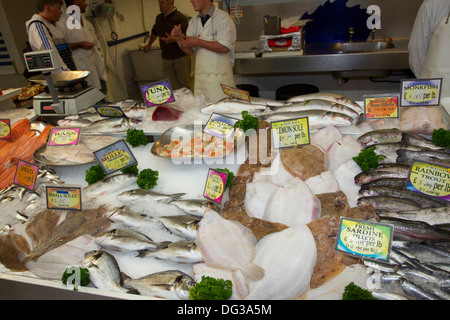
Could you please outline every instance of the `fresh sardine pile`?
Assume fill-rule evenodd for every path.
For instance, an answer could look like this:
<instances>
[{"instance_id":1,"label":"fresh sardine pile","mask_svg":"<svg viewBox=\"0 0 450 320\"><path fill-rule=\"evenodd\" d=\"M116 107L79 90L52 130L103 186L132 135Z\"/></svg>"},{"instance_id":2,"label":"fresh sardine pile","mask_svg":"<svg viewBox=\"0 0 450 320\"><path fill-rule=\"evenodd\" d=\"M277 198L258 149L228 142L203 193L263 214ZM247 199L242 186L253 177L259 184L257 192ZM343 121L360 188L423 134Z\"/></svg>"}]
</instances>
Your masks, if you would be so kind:
<instances>
[{"instance_id":1,"label":"fresh sardine pile","mask_svg":"<svg viewBox=\"0 0 450 320\"><path fill-rule=\"evenodd\" d=\"M428 300L450 300L450 272L449 265L450 251L448 247L443 244L431 242L427 244L399 240L395 240L392 248L390 261L387 263L365 260L364 263L372 273L371 277L376 289L374 290L375 296L379 299L396 299L399 297L405 297L409 299Z\"/></svg>"}]
</instances>

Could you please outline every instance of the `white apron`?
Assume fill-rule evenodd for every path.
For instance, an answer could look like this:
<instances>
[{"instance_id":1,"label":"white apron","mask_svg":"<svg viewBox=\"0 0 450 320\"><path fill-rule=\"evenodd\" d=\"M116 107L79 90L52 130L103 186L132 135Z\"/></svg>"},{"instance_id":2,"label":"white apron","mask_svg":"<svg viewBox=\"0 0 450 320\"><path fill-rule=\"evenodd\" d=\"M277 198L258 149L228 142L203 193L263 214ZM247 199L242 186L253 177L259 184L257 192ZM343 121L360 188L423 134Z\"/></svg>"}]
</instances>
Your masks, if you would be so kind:
<instances>
[{"instance_id":1,"label":"white apron","mask_svg":"<svg viewBox=\"0 0 450 320\"><path fill-rule=\"evenodd\" d=\"M194 93L197 95L204 94L206 101L215 102L224 98L227 97L222 90L221 83L235 88L235 82L233 74L233 66L226 53L218 53L202 48L198 48L196 52L195 77L194 82ZM198 36L198 38L208 41L215 41L214 36L209 36L207 35L204 27ZM215 17L211 17L207 23L211 23L214 21L210 21Z\"/></svg>"},{"instance_id":2,"label":"white apron","mask_svg":"<svg viewBox=\"0 0 450 320\"><path fill-rule=\"evenodd\" d=\"M430 42L429 49L425 61L422 73L421 78L442 78L442 86L441 97L450 97L450 60L448 56L450 51L450 21L447 16L438 26L434 32Z\"/></svg>"},{"instance_id":3,"label":"white apron","mask_svg":"<svg viewBox=\"0 0 450 320\"><path fill-rule=\"evenodd\" d=\"M72 51L78 70L83 71L90 71L91 75L86 80L88 85L94 86L98 89L101 89L100 79L106 80L106 72L102 54L98 48L98 41L95 32L95 30L90 22L86 20L82 15L82 19L84 26L80 28L69 29L66 36L67 42L72 43L86 41L94 43L95 47L90 50L81 49L76 49Z\"/></svg>"}]
</instances>

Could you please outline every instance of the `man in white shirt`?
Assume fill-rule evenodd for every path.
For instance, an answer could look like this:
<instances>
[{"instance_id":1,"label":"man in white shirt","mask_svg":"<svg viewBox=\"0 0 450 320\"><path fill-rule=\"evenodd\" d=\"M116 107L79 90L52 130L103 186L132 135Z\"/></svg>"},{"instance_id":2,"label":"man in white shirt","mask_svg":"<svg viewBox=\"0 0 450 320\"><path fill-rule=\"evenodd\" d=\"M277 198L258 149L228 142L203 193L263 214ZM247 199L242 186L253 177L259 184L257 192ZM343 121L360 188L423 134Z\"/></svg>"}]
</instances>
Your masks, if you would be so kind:
<instances>
[{"instance_id":1,"label":"man in white shirt","mask_svg":"<svg viewBox=\"0 0 450 320\"><path fill-rule=\"evenodd\" d=\"M180 26L175 26L172 31L172 36L177 38L177 42L180 47L187 55L196 54L194 89L195 95L204 94L206 101L214 102L226 97L222 90L221 83L235 88L235 82L233 73L234 57L234 50L236 39L236 28L233 21L229 15L224 11L215 7L212 0L190 0L195 11L200 13L191 19L186 34L186 38L183 37Z\"/></svg>"},{"instance_id":2,"label":"man in white shirt","mask_svg":"<svg viewBox=\"0 0 450 320\"><path fill-rule=\"evenodd\" d=\"M69 11L73 8L77 10L72 15L68 13L62 15L58 23L61 28L64 32L64 36L72 51L75 62L79 71L91 71L90 75L86 80L88 85L94 86L106 95L107 88L106 83L107 77L102 52L100 51L99 44L93 25L86 19L84 15L86 11L87 4L85 0L64 0Z\"/></svg>"},{"instance_id":3,"label":"man in white shirt","mask_svg":"<svg viewBox=\"0 0 450 320\"><path fill-rule=\"evenodd\" d=\"M408 48L409 50L409 61L410 67L417 78L443 78L442 89L442 96L450 96L450 59L448 59L448 53L450 50L450 0L425 0L420 8L413 27Z\"/></svg>"},{"instance_id":4,"label":"man in white shirt","mask_svg":"<svg viewBox=\"0 0 450 320\"><path fill-rule=\"evenodd\" d=\"M25 23L29 42L33 51L40 51L44 50L57 49L60 57L61 69L53 72L58 72L76 70L76 66L74 62L70 48L65 40L64 33L57 23L60 19L62 12L61 8L63 3L63 0L39 0L35 1L38 13L33 15L31 19Z\"/></svg>"}]
</instances>

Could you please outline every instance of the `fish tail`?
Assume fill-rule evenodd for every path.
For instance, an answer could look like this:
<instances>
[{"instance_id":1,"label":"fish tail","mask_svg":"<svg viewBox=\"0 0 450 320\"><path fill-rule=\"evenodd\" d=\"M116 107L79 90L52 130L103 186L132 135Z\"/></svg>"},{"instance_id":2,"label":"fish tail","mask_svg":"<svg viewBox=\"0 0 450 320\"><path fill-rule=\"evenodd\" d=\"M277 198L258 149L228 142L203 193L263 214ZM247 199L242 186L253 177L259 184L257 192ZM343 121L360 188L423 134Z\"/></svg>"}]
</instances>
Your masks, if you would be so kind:
<instances>
[{"instance_id":1,"label":"fish tail","mask_svg":"<svg viewBox=\"0 0 450 320\"><path fill-rule=\"evenodd\" d=\"M264 277L265 273L264 269L256 264L250 263L247 265L242 269L241 269L244 276L251 281L256 281L260 280Z\"/></svg>"}]
</instances>

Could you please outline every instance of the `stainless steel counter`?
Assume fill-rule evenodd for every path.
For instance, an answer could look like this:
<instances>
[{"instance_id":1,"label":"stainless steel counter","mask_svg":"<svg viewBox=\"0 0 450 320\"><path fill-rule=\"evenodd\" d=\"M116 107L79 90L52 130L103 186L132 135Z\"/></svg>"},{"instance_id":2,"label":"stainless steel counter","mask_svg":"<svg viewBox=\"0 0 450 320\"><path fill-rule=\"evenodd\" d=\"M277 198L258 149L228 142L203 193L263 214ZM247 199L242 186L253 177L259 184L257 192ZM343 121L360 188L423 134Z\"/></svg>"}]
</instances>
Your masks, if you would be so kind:
<instances>
[{"instance_id":1,"label":"stainless steel counter","mask_svg":"<svg viewBox=\"0 0 450 320\"><path fill-rule=\"evenodd\" d=\"M234 73L242 75L261 75L297 73L310 73L331 72L377 70L396 70L409 69L407 44L410 39L393 39L394 48L384 49L371 52L349 53L334 53L328 48L323 46L310 49L306 46L303 56L297 52L281 52L263 53L259 58L255 54L255 42L250 42L237 43L236 48L236 56L234 68Z\"/></svg>"}]
</instances>

